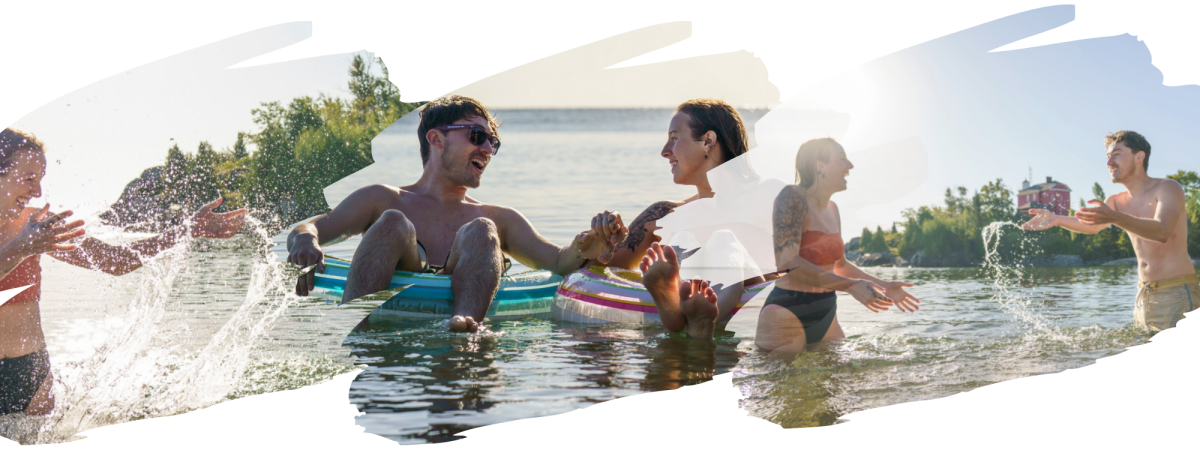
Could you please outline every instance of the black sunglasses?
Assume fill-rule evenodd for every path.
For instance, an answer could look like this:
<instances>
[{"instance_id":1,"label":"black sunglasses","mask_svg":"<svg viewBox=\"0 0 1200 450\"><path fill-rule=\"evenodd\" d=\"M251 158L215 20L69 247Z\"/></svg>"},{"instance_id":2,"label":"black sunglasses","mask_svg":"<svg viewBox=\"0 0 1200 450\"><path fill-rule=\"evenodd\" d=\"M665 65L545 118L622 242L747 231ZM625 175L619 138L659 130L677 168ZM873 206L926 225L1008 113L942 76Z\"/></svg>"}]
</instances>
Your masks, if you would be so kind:
<instances>
[{"instance_id":1,"label":"black sunglasses","mask_svg":"<svg viewBox=\"0 0 1200 450\"><path fill-rule=\"evenodd\" d=\"M469 137L471 143L477 146L481 146L486 142L490 141L493 147L492 154L493 156L497 155L501 145L500 139L489 132L479 125L446 125L435 127L434 129L444 131L457 129L470 128Z\"/></svg>"}]
</instances>

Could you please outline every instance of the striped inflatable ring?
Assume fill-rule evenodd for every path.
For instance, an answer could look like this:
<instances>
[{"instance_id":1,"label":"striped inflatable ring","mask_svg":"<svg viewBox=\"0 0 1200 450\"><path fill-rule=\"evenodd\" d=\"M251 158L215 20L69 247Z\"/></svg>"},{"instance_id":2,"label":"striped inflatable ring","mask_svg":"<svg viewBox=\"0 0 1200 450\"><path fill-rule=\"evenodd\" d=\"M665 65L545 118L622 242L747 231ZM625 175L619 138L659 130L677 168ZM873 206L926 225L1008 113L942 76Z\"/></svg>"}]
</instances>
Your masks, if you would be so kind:
<instances>
[{"instance_id":1,"label":"striped inflatable ring","mask_svg":"<svg viewBox=\"0 0 1200 450\"><path fill-rule=\"evenodd\" d=\"M589 324L624 323L661 323L657 313L657 309L649 293L643 286L640 272L600 266L593 266L572 273L562 282L555 293L551 316L557 320ZM747 287L738 304L723 321L728 319L757 294L767 288L772 282L768 282Z\"/></svg>"},{"instance_id":2,"label":"striped inflatable ring","mask_svg":"<svg viewBox=\"0 0 1200 450\"><path fill-rule=\"evenodd\" d=\"M439 275L401 271L395 271L388 289L407 287L379 306L376 314L391 317L423 319L450 318L453 306L453 297L450 289L451 277L447 275ZM510 320L531 317L545 317L549 315L554 294L562 278L548 271L537 270L502 276L498 293L492 301L486 316L494 320ZM315 286L323 290L322 296L341 300L349 268L349 261L333 259L326 256L325 273L316 273Z\"/></svg>"}]
</instances>

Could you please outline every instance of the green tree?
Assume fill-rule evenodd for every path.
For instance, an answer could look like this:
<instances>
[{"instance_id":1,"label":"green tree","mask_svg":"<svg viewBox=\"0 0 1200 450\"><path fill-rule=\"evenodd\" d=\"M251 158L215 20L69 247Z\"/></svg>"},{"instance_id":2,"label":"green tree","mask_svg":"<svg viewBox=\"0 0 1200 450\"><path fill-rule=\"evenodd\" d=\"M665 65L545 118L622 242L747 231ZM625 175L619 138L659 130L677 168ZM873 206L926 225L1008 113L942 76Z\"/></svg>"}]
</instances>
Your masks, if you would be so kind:
<instances>
[{"instance_id":1,"label":"green tree","mask_svg":"<svg viewBox=\"0 0 1200 450\"><path fill-rule=\"evenodd\" d=\"M1102 202L1106 200L1106 196L1100 184L1097 181L1092 188L1093 198Z\"/></svg>"},{"instance_id":2,"label":"green tree","mask_svg":"<svg viewBox=\"0 0 1200 450\"><path fill-rule=\"evenodd\" d=\"M173 144L168 150L163 169L164 201L168 204L180 202L180 198L186 190L184 184L187 174L187 169L188 161L186 155L179 149L178 144Z\"/></svg>"},{"instance_id":3,"label":"green tree","mask_svg":"<svg viewBox=\"0 0 1200 450\"><path fill-rule=\"evenodd\" d=\"M886 241L886 237L881 227L877 226L877 230L872 235L872 237L870 253L880 253L889 250Z\"/></svg>"},{"instance_id":4,"label":"green tree","mask_svg":"<svg viewBox=\"0 0 1200 450\"><path fill-rule=\"evenodd\" d=\"M241 159L245 158L249 156L245 142L246 134L245 132L238 132L237 139L233 146L232 153L234 159Z\"/></svg>"}]
</instances>

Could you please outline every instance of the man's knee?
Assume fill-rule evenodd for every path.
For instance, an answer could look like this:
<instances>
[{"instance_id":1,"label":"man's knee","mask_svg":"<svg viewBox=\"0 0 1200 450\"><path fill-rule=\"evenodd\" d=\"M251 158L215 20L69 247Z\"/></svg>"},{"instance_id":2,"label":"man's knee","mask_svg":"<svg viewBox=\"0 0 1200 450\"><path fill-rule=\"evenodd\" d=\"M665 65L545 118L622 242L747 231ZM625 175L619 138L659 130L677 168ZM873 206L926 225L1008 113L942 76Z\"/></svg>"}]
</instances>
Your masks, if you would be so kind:
<instances>
[{"instance_id":1,"label":"man's knee","mask_svg":"<svg viewBox=\"0 0 1200 450\"><path fill-rule=\"evenodd\" d=\"M476 218L463 226L460 230L459 234L473 245L477 246L482 245L491 245L498 248L500 243L498 233L498 229L494 222L487 218Z\"/></svg>"},{"instance_id":2,"label":"man's knee","mask_svg":"<svg viewBox=\"0 0 1200 450\"><path fill-rule=\"evenodd\" d=\"M373 225L372 224L369 231L386 232L397 233L405 235L410 235L415 233L415 227L400 210L390 209L383 212Z\"/></svg>"}]
</instances>

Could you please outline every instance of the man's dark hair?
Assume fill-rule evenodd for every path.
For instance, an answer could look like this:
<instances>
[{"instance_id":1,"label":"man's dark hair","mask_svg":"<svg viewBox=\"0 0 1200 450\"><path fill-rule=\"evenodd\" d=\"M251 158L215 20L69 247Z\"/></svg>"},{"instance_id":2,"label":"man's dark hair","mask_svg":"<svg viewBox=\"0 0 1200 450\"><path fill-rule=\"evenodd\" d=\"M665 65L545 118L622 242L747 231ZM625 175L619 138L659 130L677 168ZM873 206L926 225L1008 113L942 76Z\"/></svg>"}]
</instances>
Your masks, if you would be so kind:
<instances>
[{"instance_id":1,"label":"man's dark hair","mask_svg":"<svg viewBox=\"0 0 1200 450\"><path fill-rule=\"evenodd\" d=\"M688 114L690 120L688 124L692 131L692 139L701 140L704 134L710 131L714 131L722 151L722 162L728 162L747 152L748 148L746 131L742 120L737 110L725 101L714 99L693 99L678 106L676 112Z\"/></svg>"},{"instance_id":2,"label":"man's dark hair","mask_svg":"<svg viewBox=\"0 0 1200 450\"><path fill-rule=\"evenodd\" d=\"M1144 169L1148 172L1148 165L1151 153L1151 146L1148 142L1145 137L1136 132L1127 130L1121 130L1109 135L1105 137L1105 147L1107 148L1118 143L1122 143L1133 152L1143 152L1145 155L1143 162Z\"/></svg>"},{"instance_id":3,"label":"man's dark hair","mask_svg":"<svg viewBox=\"0 0 1200 450\"><path fill-rule=\"evenodd\" d=\"M458 120L475 116L486 118L491 128L491 133L498 138L499 121L489 113L487 108L480 102L472 98L458 95L450 95L429 102L423 106L419 113L421 119L418 129L418 135L420 143L420 151L423 165L428 162L430 151L430 145L426 137L428 131L440 126L452 124Z\"/></svg>"}]
</instances>

